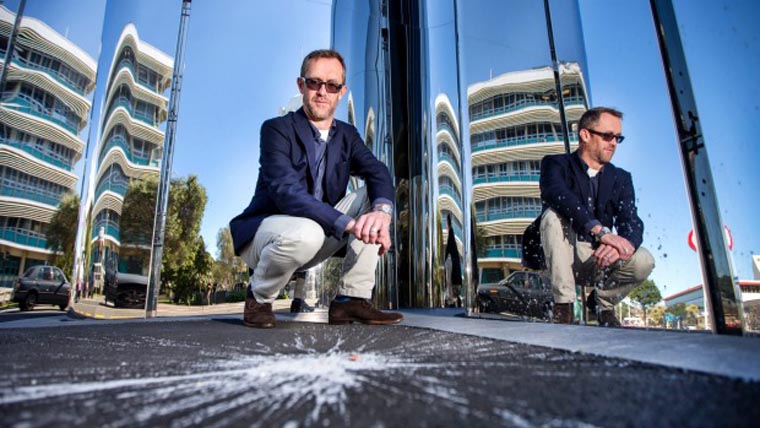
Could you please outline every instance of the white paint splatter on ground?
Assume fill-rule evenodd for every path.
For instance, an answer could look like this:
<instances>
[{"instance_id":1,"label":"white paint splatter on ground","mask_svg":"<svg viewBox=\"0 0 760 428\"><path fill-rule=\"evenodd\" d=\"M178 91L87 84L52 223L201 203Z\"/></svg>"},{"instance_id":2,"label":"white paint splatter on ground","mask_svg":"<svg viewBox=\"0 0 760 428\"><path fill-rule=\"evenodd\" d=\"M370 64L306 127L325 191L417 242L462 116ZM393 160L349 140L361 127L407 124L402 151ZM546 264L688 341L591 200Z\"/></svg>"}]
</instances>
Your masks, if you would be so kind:
<instances>
[{"instance_id":1,"label":"white paint splatter on ground","mask_svg":"<svg viewBox=\"0 0 760 428\"><path fill-rule=\"evenodd\" d=\"M345 416L348 401L352 394L360 393L365 388L384 388L388 394L428 395L450 407L468 406L467 399L459 395L455 385L431 376L414 376L420 369L445 370L448 364L418 362L396 349L385 352L341 351L344 340L338 337L334 346L326 352L318 352L308 344L318 339L297 335L290 346L299 353L244 356L195 365L188 374L155 377L105 380L94 382L68 382L23 386L0 391L0 405L35 402L43 403L53 398L80 399L109 392L116 395L117 399L131 401L138 410L131 415L135 423L142 424L163 416L172 417L171 427L194 426L201 422L206 426L224 426L230 416L234 421L241 412L262 414L262 422L271 414L305 406L312 407L303 423L308 427L320 421L320 415L329 410ZM412 388L402 391L388 385L382 379L396 377L407 380Z\"/></svg>"}]
</instances>

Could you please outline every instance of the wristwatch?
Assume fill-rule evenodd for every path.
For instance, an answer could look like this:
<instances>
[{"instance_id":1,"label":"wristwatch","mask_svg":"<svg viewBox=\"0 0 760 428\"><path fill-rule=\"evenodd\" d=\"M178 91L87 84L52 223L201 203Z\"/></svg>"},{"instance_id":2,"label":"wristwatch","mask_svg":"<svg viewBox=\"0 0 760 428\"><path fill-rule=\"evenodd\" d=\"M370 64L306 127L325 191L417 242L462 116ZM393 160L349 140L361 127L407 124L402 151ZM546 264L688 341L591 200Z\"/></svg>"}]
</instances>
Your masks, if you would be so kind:
<instances>
[{"instance_id":1,"label":"wristwatch","mask_svg":"<svg viewBox=\"0 0 760 428\"><path fill-rule=\"evenodd\" d=\"M380 211L392 216L393 210L392 206L388 204L378 204L373 207L373 211Z\"/></svg>"},{"instance_id":2,"label":"wristwatch","mask_svg":"<svg viewBox=\"0 0 760 428\"><path fill-rule=\"evenodd\" d=\"M601 243L601 238L607 234L611 233L611 231L608 227L604 226L600 229L600 231L593 235L595 243Z\"/></svg>"}]
</instances>

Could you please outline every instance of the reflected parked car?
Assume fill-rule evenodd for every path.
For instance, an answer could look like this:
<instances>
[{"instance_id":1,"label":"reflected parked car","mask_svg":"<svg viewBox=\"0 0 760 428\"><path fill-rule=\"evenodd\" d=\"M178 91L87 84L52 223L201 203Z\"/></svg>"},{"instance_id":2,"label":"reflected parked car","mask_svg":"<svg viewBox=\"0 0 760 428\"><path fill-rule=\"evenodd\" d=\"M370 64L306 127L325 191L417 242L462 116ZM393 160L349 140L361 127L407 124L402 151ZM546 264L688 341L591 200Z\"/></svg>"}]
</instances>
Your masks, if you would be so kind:
<instances>
[{"instance_id":1,"label":"reflected parked car","mask_svg":"<svg viewBox=\"0 0 760 428\"><path fill-rule=\"evenodd\" d=\"M71 289L71 285L59 267L39 265L29 268L22 276L18 278L14 286L11 301L19 303L19 307L23 311L33 310L37 304L46 304L57 305L62 311L67 308Z\"/></svg>"},{"instance_id":2,"label":"reflected parked car","mask_svg":"<svg viewBox=\"0 0 760 428\"><path fill-rule=\"evenodd\" d=\"M481 312L499 313L506 312L516 315L527 316L550 319L553 306L553 297L550 285L538 272L521 271L510 274L506 279L496 283L478 285L478 302Z\"/></svg>"},{"instance_id":3,"label":"reflected parked car","mask_svg":"<svg viewBox=\"0 0 760 428\"><path fill-rule=\"evenodd\" d=\"M116 308L144 309L145 305L149 278L143 275L131 274L119 272L107 272L105 276L104 287L105 303L112 302Z\"/></svg>"}]
</instances>

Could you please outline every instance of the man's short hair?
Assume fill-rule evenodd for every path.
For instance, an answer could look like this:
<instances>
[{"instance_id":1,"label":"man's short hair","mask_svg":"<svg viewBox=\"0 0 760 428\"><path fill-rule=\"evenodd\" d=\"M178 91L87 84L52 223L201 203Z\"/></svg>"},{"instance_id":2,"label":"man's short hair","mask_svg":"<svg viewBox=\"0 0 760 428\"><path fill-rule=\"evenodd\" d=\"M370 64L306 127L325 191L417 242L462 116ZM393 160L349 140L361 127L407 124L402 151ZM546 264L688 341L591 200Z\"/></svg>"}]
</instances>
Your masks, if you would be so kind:
<instances>
[{"instance_id":1,"label":"man's short hair","mask_svg":"<svg viewBox=\"0 0 760 428\"><path fill-rule=\"evenodd\" d=\"M588 110L582 115L579 121L578 128L579 132L582 129L589 129L598 122L602 114L606 113L614 116L622 120L623 116L623 113L613 108L605 107L596 107Z\"/></svg>"},{"instance_id":2,"label":"man's short hair","mask_svg":"<svg viewBox=\"0 0 760 428\"><path fill-rule=\"evenodd\" d=\"M343 80L341 83L345 84L346 74L346 67L345 62L341 54L334 50L328 49L321 49L319 50L315 50L309 53L304 59L302 63L300 74L303 77L305 77L308 70L309 65L309 61L316 59L337 59L340 63L342 67L343 71Z\"/></svg>"}]
</instances>

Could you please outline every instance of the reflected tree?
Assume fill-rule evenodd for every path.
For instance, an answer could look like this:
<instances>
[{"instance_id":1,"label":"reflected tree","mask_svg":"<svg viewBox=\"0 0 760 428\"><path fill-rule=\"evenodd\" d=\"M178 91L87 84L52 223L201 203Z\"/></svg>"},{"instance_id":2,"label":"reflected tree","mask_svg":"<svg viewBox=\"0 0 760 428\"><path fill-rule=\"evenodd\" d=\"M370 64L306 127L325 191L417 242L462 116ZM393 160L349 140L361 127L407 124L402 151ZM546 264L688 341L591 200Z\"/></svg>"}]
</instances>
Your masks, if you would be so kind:
<instances>
[{"instance_id":1,"label":"reflected tree","mask_svg":"<svg viewBox=\"0 0 760 428\"><path fill-rule=\"evenodd\" d=\"M73 270L74 251L80 201L79 196L74 193L66 193L61 199L58 209L52 218L48 226L46 235L47 239L46 244L48 248L56 253L54 264L68 274Z\"/></svg>"},{"instance_id":2,"label":"reflected tree","mask_svg":"<svg viewBox=\"0 0 760 428\"><path fill-rule=\"evenodd\" d=\"M129 183L122 207L120 226L120 236L122 245L146 245L150 243L153 229L158 178L154 176L148 176L140 180L133 180Z\"/></svg>"},{"instance_id":3,"label":"reflected tree","mask_svg":"<svg viewBox=\"0 0 760 428\"><path fill-rule=\"evenodd\" d=\"M649 322L645 323L645 325L651 325L657 327L662 327L665 317L665 313L667 308L664 306L654 306L649 312L648 317L649 315Z\"/></svg>"},{"instance_id":4,"label":"reflected tree","mask_svg":"<svg viewBox=\"0 0 760 428\"><path fill-rule=\"evenodd\" d=\"M656 304L662 300L661 294L654 281L649 279L648 279L632 290L628 297L642 306L644 314L644 322L647 326L647 312L648 308Z\"/></svg>"},{"instance_id":5,"label":"reflected tree","mask_svg":"<svg viewBox=\"0 0 760 428\"><path fill-rule=\"evenodd\" d=\"M235 256L232 237L228 226L219 229L217 236L217 258L214 263L213 272L213 277L214 281L225 286L234 284L243 281L248 267L240 257Z\"/></svg>"}]
</instances>

